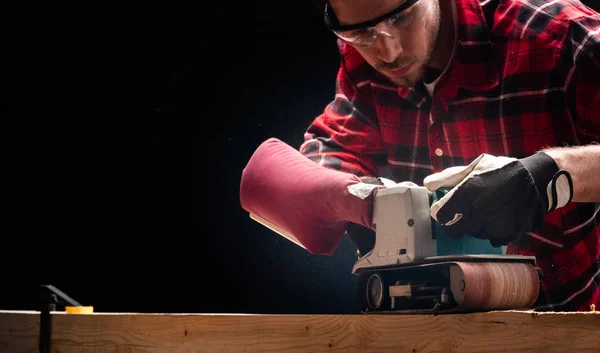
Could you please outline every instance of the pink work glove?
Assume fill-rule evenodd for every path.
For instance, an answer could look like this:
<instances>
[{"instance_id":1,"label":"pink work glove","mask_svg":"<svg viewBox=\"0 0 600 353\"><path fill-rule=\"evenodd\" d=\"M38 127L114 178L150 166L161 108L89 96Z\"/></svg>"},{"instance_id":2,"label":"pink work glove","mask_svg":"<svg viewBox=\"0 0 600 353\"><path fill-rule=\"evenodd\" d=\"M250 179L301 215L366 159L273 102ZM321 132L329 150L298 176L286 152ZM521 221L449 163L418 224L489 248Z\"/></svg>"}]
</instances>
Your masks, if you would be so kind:
<instances>
[{"instance_id":1,"label":"pink work glove","mask_svg":"<svg viewBox=\"0 0 600 353\"><path fill-rule=\"evenodd\" d=\"M242 173L240 189L241 207L250 213L268 221L280 229L292 235L309 253L332 255L346 232L347 223L352 222L371 228L371 194L360 197L350 194L348 186L361 183L360 179L355 175L326 168L312 161L290 146L275 138L270 138L261 144L254 153Z\"/></svg>"}]
</instances>

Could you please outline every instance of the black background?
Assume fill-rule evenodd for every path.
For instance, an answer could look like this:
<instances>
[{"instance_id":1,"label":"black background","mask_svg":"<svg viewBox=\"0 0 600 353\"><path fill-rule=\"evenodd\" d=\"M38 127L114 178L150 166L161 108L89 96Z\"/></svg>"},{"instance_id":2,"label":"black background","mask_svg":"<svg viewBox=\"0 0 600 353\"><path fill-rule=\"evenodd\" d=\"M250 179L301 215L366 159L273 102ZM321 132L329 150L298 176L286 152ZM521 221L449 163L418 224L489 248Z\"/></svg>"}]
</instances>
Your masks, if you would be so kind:
<instances>
[{"instance_id":1,"label":"black background","mask_svg":"<svg viewBox=\"0 0 600 353\"><path fill-rule=\"evenodd\" d=\"M279 1L269 0L257 2L245 1L210 4L168 1L127 9L80 4L38 9L27 22L14 21L13 32L19 35L10 51L15 62L9 68L11 94L4 111L12 127L5 132L12 138L8 151L10 182L6 184L11 197L6 199L0 309L38 309L36 284L53 284L79 302L104 312L331 313L355 313L354 279L350 271L356 258L352 245L345 238L334 256L313 255L250 219L238 202L241 171L259 143L274 136L298 148L309 123L333 97L338 60L334 36L326 30L313 1Z\"/></svg>"},{"instance_id":2,"label":"black background","mask_svg":"<svg viewBox=\"0 0 600 353\"><path fill-rule=\"evenodd\" d=\"M210 3L166 1L158 3L146 2L126 8L112 4L44 4L4 12L7 20L6 40L2 43L6 59L2 110L4 126L4 201L1 267L0 309L38 310L36 284L53 284L84 305L93 305L98 312L273 313L355 313L354 277L350 271L356 258L352 246L346 238L332 257L312 255L253 221L239 205L239 182L242 169L256 147L270 136L278 138L298 148L305 128L333 97L338 61L334 37L326 30L318 11L310 0L277 1L267 0Z\"/></svg>"}]
</instances>

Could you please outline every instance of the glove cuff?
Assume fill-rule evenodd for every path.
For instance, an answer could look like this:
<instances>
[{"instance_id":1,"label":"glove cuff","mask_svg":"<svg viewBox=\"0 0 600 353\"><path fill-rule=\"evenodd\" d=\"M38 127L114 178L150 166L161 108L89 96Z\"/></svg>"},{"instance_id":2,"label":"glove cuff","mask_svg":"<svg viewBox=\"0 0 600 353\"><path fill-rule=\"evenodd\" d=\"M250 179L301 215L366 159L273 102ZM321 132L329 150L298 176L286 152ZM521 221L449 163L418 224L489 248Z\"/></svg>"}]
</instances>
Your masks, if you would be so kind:
<instances>
[{"instance_id":1,"label":"glove cuff","mask_svg":"<svg viewBox=\"0 0 600 353\"><path fill-rule=\"evenodd\" d=\"M550 212L565 205L571 201L573 194L573 186L570 174L564 170L560 170L553 158L544 152L538 152L530 156L519 160L531 175L541 198L543 201L546 212Z\"/></svg>"},{"instance_id":2,"label":"glove cuff","mask_svg":"<svg viewBox=\"0 0 600 353\"><path fill-rule=\"evenodd\" d=\"M558 208L562 207L571 202L573 195L573 184L572 179L569 172L563 170L559 170L553 177L552 181L548 184L547 189L547 194L549 201L549 207L548 212L552 211Z\"/></svg>"}]
</instances>

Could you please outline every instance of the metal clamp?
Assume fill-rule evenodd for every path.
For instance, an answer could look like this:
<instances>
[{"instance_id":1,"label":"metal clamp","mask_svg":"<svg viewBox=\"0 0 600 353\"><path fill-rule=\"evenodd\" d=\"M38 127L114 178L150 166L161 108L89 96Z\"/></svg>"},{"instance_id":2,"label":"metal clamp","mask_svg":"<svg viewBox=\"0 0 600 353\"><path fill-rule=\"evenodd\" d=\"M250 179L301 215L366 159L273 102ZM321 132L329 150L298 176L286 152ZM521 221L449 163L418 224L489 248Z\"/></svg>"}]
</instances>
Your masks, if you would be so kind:
<instances>
[{"instance_id":1,"label":"metal clamp","mask_svg":"<svg viewBox=\"0 0 600 353\"><path fill-rule=\"evenodd\" d=\"M39 289L40 293L41 306L40 310L41 314L40 319L40 328L39 351L41 353L51 353L51 347L52 319L50 312L52 311L56 311L58 305L63 305L68 304L74 306L83 306L76 301L54 286L52 285L40 285Z\"/></svg>"}]
</instances>

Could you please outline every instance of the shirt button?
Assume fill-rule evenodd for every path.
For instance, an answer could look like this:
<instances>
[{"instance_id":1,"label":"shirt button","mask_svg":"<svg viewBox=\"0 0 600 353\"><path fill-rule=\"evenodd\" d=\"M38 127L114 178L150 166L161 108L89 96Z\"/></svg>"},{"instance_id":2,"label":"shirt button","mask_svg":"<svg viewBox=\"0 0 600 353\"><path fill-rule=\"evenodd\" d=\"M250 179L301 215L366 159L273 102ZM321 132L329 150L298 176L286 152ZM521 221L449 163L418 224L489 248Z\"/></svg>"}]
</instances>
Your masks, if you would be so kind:
<instances>
[{"instance_id":1,"label":"shirt button","mask_svg":"<svg viewBox=\"0 0 600 353\"><path fill-rule=\"evenodd\" d=\"M437 148L435 151L435 154L439 157L441 157L443 154L443 150L441 148Z\"/></svg>"}]
</instances>

